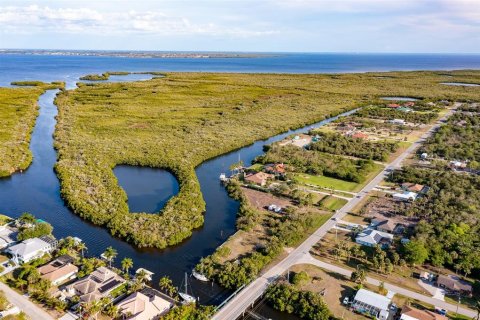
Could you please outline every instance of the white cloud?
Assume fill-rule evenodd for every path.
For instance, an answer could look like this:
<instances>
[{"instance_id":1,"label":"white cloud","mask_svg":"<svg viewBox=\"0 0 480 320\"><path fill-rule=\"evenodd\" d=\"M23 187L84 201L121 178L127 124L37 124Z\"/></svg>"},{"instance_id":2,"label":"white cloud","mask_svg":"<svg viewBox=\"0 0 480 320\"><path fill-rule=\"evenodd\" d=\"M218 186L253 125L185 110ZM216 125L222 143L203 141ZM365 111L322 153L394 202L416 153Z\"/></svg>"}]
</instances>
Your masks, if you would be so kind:
<instances>
[{"instance_id":1,"label":"white cloud","mask_svg":"<svg viewBox=\"0 0 480 320\"><path fill-rule=\"evenodd\" d=\"M177 16L169 16L159 11L138 11L116 12L100 12L96 10L87 8L54 8L32 5L27 7L14 6L0 7L0 27L4 33L30 34L51 32L58 33L109 35L134 34L181 35L221 35L242 37L266 35L276 33L270 30L252 30L247 28L219 26L213 23L194 23L185 17Z\"/></svg>"}]
</instances>

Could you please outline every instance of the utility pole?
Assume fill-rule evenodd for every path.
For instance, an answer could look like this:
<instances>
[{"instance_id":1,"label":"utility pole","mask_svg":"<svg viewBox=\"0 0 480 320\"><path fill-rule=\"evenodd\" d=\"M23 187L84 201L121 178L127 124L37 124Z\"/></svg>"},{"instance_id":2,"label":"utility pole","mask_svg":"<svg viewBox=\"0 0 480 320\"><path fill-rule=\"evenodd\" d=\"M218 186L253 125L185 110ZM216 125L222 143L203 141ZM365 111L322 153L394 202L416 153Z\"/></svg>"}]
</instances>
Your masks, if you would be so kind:
<instances>
[{"instance_id":1,"label":"utility pole","mask_svg":"<svg viewBox=\"0 0 480 320\"><path fill-rule=\"evenodd\" d=\"M461 299L461 295L459 292L458 296L458 300L456 310L457 315L458 313L459 306Z\"/></svg>"}]
</instances>

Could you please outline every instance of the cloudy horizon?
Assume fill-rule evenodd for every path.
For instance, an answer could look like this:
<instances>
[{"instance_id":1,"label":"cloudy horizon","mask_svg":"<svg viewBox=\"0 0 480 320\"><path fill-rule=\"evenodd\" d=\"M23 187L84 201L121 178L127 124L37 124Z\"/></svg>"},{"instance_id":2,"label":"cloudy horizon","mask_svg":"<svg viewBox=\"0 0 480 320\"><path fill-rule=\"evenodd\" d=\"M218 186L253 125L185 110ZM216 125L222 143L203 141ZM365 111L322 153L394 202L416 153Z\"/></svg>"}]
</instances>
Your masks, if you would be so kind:
<instances>
[{"instance_id":1,"label":"cloudy horizon","mask_svg":"<svg viewBox=\"0 0 480 320\"><path fill-rule=\"evenodd\" d=\"M339 1L315 0L206 1L126 1L52 0L41 1L4 0L0 5L0 48L33 49L100 50L209 51L266 52L314 52L389 53L480 53L480 0L411 0L391 1L369 0L347 0Z\"/></svg>"}]
</instances>

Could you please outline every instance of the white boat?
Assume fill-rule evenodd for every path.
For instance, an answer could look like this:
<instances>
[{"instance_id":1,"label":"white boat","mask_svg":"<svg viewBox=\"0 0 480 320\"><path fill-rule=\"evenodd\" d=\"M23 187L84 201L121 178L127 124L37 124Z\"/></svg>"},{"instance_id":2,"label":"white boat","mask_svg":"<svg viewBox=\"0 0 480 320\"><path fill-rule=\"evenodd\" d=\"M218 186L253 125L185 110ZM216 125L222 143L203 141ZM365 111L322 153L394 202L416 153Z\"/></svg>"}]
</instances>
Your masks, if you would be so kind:
<instances>
[{"instance_id":1,"label":"white boat","mask_svg":"<svg viewBox=\"0 0 480 320\"><path fill-rule=\"evenodd\" d=\"M224 182L228 180L225 173L221 173L219 177L220 181Z\"/></svg>"},{"instance_id":2,"label":"white boat","mask_svg":"<svg viewBox=\"0 0 480 320\"><path fill-rule=\"evenodd\" d=\"M196 300L193 296L189 295L186 293L180 292L179 295L184 301L185 304L195 303L196 301Z\"/></svg>"},{"instance_id":3,"label":"white boat","mask_svg":"<svg viewBox=\"0 0 480 320\"><path fill-rule=\"evenodd\" d=\"M203 281L206 282L210 280L204 275L200 273L195 271L196 270L192 270L192 273L193 277L200 281Z\"/></svg>"},{"instance_id":4,"label":"white boat","mask_svg":"<svg viewBox=\"0 0 480 320\"><path fill-rule=\"evenodd\" d=\"M187 273L185 273L185 278L184 283L185 287L184 292L179 292L179 296L183 299L185 304L195 303L196 301L195 297L192 297L194 296L188 294L188 282Z\"/></svg>"}]
</instances>

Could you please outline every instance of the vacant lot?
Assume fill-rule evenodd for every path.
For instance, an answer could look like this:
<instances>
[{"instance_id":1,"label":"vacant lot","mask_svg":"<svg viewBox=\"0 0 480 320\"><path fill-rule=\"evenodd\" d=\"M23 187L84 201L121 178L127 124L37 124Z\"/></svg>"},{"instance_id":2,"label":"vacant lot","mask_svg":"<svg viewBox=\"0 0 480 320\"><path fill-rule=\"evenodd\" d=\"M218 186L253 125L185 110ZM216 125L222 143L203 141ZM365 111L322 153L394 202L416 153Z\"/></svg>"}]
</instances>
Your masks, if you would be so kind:
<instances>
[{"instance_id":1,"label":"vacant lot","mask_svg":"<svg viewBox=\"0 0 480 320\"><path fill-rule=\"evenodd\" d=\"M274 204L283 208L294 205L289 199L277 197L269 193L259 191L248 188L242 187L242 190L248 199L249 203L257 209L265 210L269 205Z\"/></svg>"},{"instance_id":2,"label":"vacant lot","mask_svg":"<svg viewBox=\"0 0 480 320\"><path fill-rule=\"evenodd\" d=\"M294 265L290 270L292 275L304 271L309 275L310 279L307 283L301 285L300 289L313 292L324 293L323 297L328 306L329 310L338 318L349 319L366 319L368 318L350 311L342 304L344 298L347 297L352 298L355 294L355 284L342 275L333 272L327 271L315 266L302 264L300 265Z\"/></svg>"}]
</instances>

